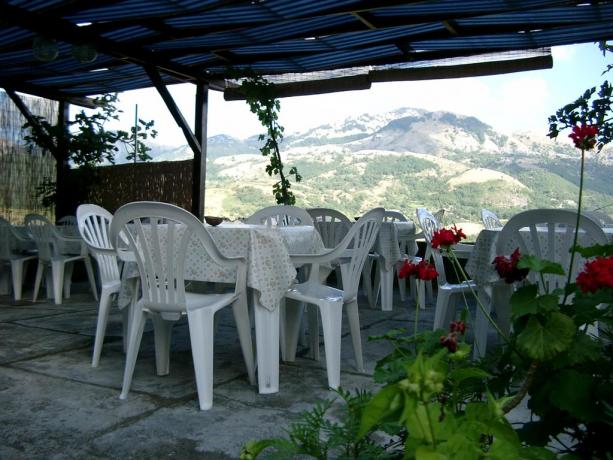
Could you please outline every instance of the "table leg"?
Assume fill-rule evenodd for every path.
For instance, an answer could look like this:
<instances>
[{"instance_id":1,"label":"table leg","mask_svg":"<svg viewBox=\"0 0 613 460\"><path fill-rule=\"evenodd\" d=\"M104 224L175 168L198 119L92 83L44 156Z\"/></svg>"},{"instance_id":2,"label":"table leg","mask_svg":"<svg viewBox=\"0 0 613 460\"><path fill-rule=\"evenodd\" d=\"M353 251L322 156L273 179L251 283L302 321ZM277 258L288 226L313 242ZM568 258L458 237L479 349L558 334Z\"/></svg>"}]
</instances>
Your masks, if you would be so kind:
<instances>
[{"instance_id":1,"label":"table leg","mask_svg":"<svg viewBox=\"0 0 613 460\"><path fill-rule=\"evenodd\" d=\"M381 260L380 267L381 298L381 307L382 311L392 311L393 301L393 291L394 271L393 267L388 270L385 266L385 262Z\"/></svg>"},{"instance_id":2,"label":"table leg","mask_svg":"<svg viewBox=\"0 0 613 460\"><path fill-rule=\"evenodd\" d=\"M257 292L252 289L252 295L255 318L255 325L258 385L260 394L267 394L279 392L279 337L280 315L279 308L272 311L265 308L260 304Z\"/></svg>"}]
</instances>

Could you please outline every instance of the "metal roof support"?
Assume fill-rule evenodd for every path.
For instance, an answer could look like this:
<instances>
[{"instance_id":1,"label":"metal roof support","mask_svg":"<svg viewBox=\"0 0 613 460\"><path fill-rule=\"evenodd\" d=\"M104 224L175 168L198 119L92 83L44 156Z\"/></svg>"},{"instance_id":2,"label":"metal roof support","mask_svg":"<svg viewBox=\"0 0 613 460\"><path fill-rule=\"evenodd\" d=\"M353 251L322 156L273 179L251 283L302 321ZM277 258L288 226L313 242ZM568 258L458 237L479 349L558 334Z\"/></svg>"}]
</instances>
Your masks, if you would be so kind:
<instances>
[{"instance_id":1,"label":"metal roof support","mask_svg":"<svg viewBox=\"0 0 613 460\"><path fill-rule=\"evenodd\" d=\"M208 95L209 87L208 83L197 83L196 88L195 115L195 136L201 146L201 151L197 153L194 151L192 189L192 213L202 219L204 214L205 202L206 168L207 146L208 105Z\"/></svg>"},{"instance_id":2,"label":"metal roof support","mask_svg":"<svg viewBox=\"0 0 613 460\"><path fill-rule=\"evenodd\" d=\"M176 122L183 132L188 144L194 153L194 169L196 162L205 161L206 158L202 159L202 149L200 140L193 133L163 81L157 68L153 66L148 65L144 67L151 81L156 88ZM200 191L198 194L192 193L192 213L202 219L203 199L200 201ZM204 179L202 175L194 173L192 181L194 190L196 186L195 181L198 180L198 188L200 185L200 181ZM199 166L199 172L203 170ZM206 129L203 134L206 135Z\"/></svg>"}]
</instances>

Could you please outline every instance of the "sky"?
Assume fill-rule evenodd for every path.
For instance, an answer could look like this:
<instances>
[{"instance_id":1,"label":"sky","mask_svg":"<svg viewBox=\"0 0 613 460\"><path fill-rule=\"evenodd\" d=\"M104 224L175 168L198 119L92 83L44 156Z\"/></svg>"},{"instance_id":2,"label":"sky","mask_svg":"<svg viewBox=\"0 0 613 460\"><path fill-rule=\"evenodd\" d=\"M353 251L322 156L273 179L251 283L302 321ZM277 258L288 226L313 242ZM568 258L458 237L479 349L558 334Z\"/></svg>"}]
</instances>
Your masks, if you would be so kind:
<instances>
[{"instance_id":1,"label":"sky","mask_svg":"<svg viewBox=\"0 0 613 460\"><path fill-rule=\"evenodd\" d=\"M528 131L547 134L547 118L558 109L580 96L586 88L598 85L605 79L602 72L608 64L613 64L612 52L605 58L595 43L552 48L554 67L549 69L493 76L411 82L374 83L371 89L282 99L279 122L287 134L298 132L365 113L375 114L406 107L448 111L476 117L501 132ZM187 142L156 90L150 89L119 93L119 106L124 112L119 125L108 127L127 129L133 124L136 103L140 119L154 120L159 134L154 143L176 147ZM208 136L226 134L242 139L265 131L244 101L224 101L222 92L209 91ZM190 84L168 86L185 118L193 127L195 86Z\"/></svg>"}]
</instances>

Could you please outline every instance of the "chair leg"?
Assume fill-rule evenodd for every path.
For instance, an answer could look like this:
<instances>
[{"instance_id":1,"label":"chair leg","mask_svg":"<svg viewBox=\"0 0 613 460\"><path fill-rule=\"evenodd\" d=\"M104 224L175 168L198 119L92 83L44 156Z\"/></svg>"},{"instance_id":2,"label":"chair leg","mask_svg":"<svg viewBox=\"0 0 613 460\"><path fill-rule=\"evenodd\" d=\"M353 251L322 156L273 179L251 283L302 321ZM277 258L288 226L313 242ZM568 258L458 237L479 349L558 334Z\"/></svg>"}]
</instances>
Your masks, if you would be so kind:
<instances>
[{"instance_id":1,"label":"chair leg","mask_svg":"<svg viewBox=\"0 0 613 460\"><path fill-rule=\"evenodd\" d=\"M361 334L357 300L355 300L346 304L346 309L350 330L354 352L356 363L356 369L360 372L364 372L364 367L362 351Z\"/></svg>"},{"instance_id":2,"label":"chair leg","mask_svg":"<svg viewBox=\"0 0 613 460\"><path fill-rule=\"evenodd\" d=\"M172 332L174 321L165 320L158 314L153 313L151 316L154 327L154 339L156 363L156 375L161 376L168 375L169 371L170 351Z\"/></svg>"},{"instance_id":3,"label":"chair leg","mask_svg":"<svg viewBox=\"0 0 613 460\"><path fill-rule=\"evenodd\" d=\"M56 305L60 305L62 302L62 293L63 285L64 271L65 265L63 261L58 261L52 260L51 265L53 281L53 286L54 300Z\"/></svg>"},{"instance_id":4,"label":"chair leg","mask_svg":"<svg viewBox=\"0 0 613 460\"><path fill-rule=\"evenodd\" d=\"M393 307L393 290L394 272L393 268L388 270L384 265L384 261L380 261L380 266L378 272L380 277L381 307L382 311L392 311Z\"/></svg>"},{"instance_id":5,"label":"chair leg","mask_svg":"<svg viewBox=\"0 0 613 460\"><path fill-rule=\"evenodd\" d=\"M33 302L36 302L38 295L43 274L44 274L44 264L40 259L37 266L37 270L35 280L33 296Z\"/></svg>"},{"instance_id":6,"label":"chair leg","mask_svg":"<svg viewBox=\"0 0 613 460\"><path fill-rule=\"evenodd\" d=\"M121 309L122 317L122 330L123 336L122 334L123 350L124 354L126 354L129 341L130 323L131 314L131 310L130 306Z\"/></svg>"},{"instance_id":7,"label":"chair leg","mask_svg":"<svg viewBox=\"0 0 613 460\"><path fill-rule=\"evenodd\" d=\"M282 360L288 362L294 362L299 338L301 331L302 320L304 307L302 302L291 299L285 299L285 308L280 312L281 316L281 331L282 331L281 344Z\"/></svg>"},{"instance_id":8,"label":"chair leg","mask_svg":"<svg viewBox=\"0 0 613 460\"><path fill-rule=\"evenodd\" d=\"M71 294L71 287L72 277L74 266L74 261L69 263L65 264L65 270L63 278L63 294L64 298L69 299Z\"/></svg>"},{"instance_id":9,"label":"chair leg","mask_svg":"<svg viewBox=\"0 0 613 460\"><path fill-rule=\"evenodd\" d=\"M24 267L27 260L11 260L11 266L12 282L13 288L14 300L17 301L21 300L22 296L23 279Z\"/></svg>"},{"instance_id":10,"label":"chair leg","mask_svg":"<svg viewBox=\"0 0 613 460\"><path fill-rule=\"evenodd\" d=\"M435 314L433 326L433 330L445 328L445 320L447 316L450 302L450 290L441 289L439 288L437 295L436 305L435 310Z\"/></svg>"},{"instance_id":11,"label":"chair leg","mask_svg":"<svg viewBox=\"0 0 613 460\"><path fill-rule=\"evenodd\" d=\"M197 389L199 404L201 410L207 410L212 407L213 391L213 347L214 345L213 334L214 313L211 309L201 308L187 312L190 337Z\"/></svg>"},{"instance_id":12,"label":"chair leg","mask_svg":"<svg viewBox=\"0 0 613 460\"><path fill-rule=\"evenodd\" d=\"M373 292L372 279L371 275L372 273L372 260L370 256L366 258L362 272L362 287L366 294L368 301L369 306L374 309L376 300L373 296Z\"/></svg>"},{"instance_id":13,"label":"chair leg","mask_svg":"<svg viewBox=\"0 0 613 460\"><path fill-rule=\"evenodd\" d=\"M311 358L316 361L320 361L320 351L319 318L317 309L312 306L307 306L307 313L309 336L310 346L310 350Z\"/></svg>"},{"instance_id":14,"label":"chair leg","mask_svg":"<svg viewBox=\"0 0 613 460\"><path fill-rule=\"evenodd\" d=\"M328 384L330 388L337 389L340 385L340 366L341 344L342 320L342 300L339 302L323 302L318 305L322 318L322 323L326 360L326 364L328 379Z\"/></svg>"},{"instance_id":15,"label":"chair leg","mask_svg":"<svg viewBox=\"0 0 613 460\"><path fill-rule=\"evenodd\" d=\"M96 284L96 280L94 272L92 265L91 260L87 255L84 260L84 262L86 270L93 296L94 296L95 300L98 300L98 297Z\"/></svg>"},{"instance_id":16,"label":"chair leg","mask_svg":"<svg viewBox=\"0 0 613 460\"><path fill-rule=\"evenodd\" d=\"M136 361L140 346L145 322L145 315L138 305L138 311L133 315L129 338L128 351L127 353L120 399L126 399L130 389Z\"/></svg>"},{"instance_id":17,"label":"chair leg","mask_svg":"<svg viewBox=\"0 0 613 460\"><path fill-rule=\"evenodd\" d=\"M97 324L92 361L92 367L96 367L98 366L108 320L110 305L111 304L110 300L111 292L103 289L100 299L97 322Z\"/></svg>"},{"instance_id":18,"label":"chair leg","mask_svg":"<svg viewBox=\"0 0 613 460\"><path fill-rule=\"evenodd\" d=\"M400 300L403 302L406 300L407 288L406 278L399 278L397 275L397 270L398 269L394 268L395 278L396 278L398 283ZM414 279L413 277L410 278Z\"/></svg>"},{"instance_id":19,"label":"chair leg","mask_svg":"<svg viewBox=\"0 0 613 460\"><path fill-rule=\"evenodd\" d=\"M248 304L246 294L240 296L232 305L233 313L236 324L243 357L248 374L250 384L255 385L256 381L255 372L255 362L252 338L251 333L251 325L249 317Z\"/></svg>"}]
</instances>

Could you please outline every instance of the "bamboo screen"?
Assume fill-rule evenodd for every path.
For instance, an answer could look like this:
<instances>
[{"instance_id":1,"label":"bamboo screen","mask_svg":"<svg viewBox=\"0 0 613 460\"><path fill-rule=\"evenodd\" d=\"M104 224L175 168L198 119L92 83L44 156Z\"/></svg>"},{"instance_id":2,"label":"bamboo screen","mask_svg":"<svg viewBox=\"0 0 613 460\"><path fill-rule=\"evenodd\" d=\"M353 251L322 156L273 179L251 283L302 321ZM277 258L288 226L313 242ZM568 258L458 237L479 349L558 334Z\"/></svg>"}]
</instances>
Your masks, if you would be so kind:
<instances>
[{"instance_id":1,"label":"bamboo screen","mask_svg":"<svg viewBox=\"0 0 613 460\"><path fill-rule=\"evenodd\" d=\"M113 213L123 204L134 201L158 201L174 204L188 210L191 209L192 160L174 162L153 162L97 167L95 182L90 190L88 201L99 205Z\"/></svg>"},{"instance_id":2,"label":"bamboo screen","mask_svg":"<svg viewBox=\"0 0 613 460\"><path fill-rule=\"evenodd\" d=\"M12 223L19 224L23 222L23 217L29 213L39 213L44 214L53 219L53 208L43 208L40 199L37 195L37 187L42 184L45 179L55 181L55 161L51 154L47 153L36 147L31 148L26 146L21 128L26 121L12 101L4 91L0 91L0 213ZM49 120L57 119L57 103L49 100L21 95L33 115L42 116Z\"/></svg>"}]
</instances>

